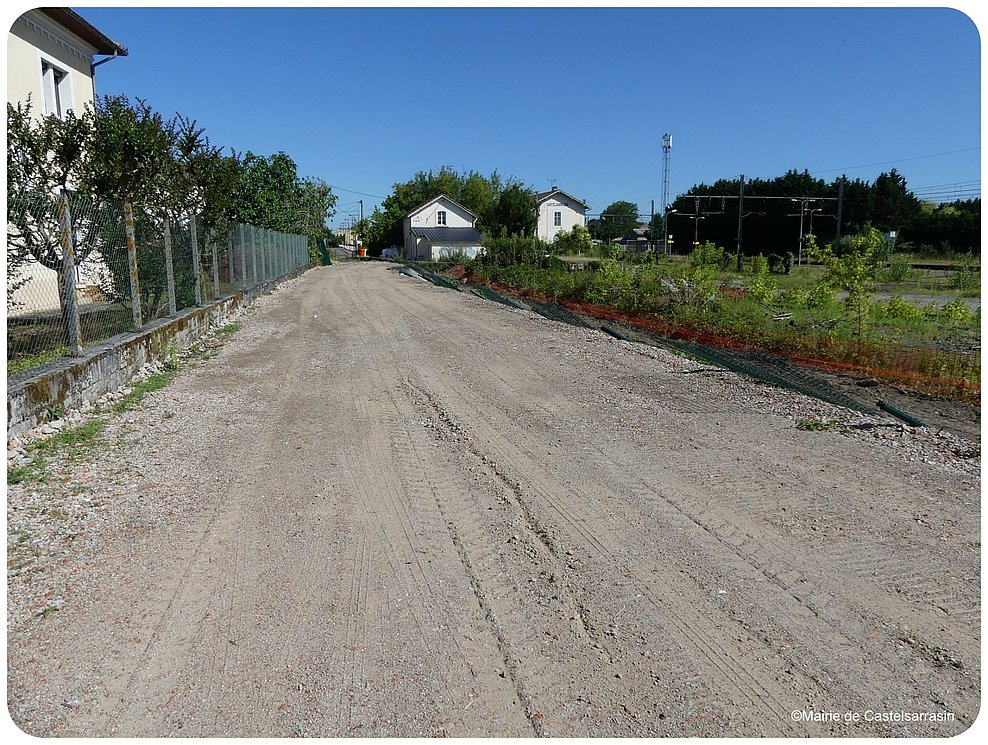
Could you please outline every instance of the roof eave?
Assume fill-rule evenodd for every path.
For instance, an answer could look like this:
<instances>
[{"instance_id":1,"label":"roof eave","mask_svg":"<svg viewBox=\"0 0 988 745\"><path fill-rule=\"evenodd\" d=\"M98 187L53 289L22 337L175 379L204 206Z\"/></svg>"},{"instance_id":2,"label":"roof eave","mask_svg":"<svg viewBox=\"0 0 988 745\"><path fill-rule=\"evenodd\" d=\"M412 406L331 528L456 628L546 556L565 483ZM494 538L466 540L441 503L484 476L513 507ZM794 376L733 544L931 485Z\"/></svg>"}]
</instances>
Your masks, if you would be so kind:
<instances>
[{"instance_id":1,"label":"roof eave","mask_svg":"<svg viewBox=\"0 0 988 745\"><path fill-rule=\"evenodd\" d=\"M114 56L127 56L129 53L126 47L112 40L78 14L68 8L39 8L38 11L42 13L96 49L96 54Z\"/></svg>"}]
</instances>

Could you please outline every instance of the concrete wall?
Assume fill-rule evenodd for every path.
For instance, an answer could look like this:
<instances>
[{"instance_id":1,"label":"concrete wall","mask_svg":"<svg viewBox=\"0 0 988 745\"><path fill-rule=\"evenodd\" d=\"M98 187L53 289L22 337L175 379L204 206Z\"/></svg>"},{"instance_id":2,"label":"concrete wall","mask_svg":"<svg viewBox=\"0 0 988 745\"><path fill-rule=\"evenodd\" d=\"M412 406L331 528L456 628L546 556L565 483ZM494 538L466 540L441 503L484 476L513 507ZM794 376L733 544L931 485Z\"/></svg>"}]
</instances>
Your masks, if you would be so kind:
<instances>
[{"instance_id":1,"label":"concrete wall","mask_svg":"<svg viewBox=\"0 0 988 745\"><path fill-rule=\"evenodd\" d=\"M276 283L269 282L212 303L207 306L186 311L174 318L159 320L139 333L120 335L99 344L85 347L81 358L63 358L41 366L32 378L7 385L7 436L9 440L45 422L48 408L56 404L66 411L78 408L87 402L92 403L105 393L115 391L135 376L145 363L166 359L170 348L186 349L211 328L223 324L228 317L249 300L272 289Z\"/></svg>"}]
</instances>

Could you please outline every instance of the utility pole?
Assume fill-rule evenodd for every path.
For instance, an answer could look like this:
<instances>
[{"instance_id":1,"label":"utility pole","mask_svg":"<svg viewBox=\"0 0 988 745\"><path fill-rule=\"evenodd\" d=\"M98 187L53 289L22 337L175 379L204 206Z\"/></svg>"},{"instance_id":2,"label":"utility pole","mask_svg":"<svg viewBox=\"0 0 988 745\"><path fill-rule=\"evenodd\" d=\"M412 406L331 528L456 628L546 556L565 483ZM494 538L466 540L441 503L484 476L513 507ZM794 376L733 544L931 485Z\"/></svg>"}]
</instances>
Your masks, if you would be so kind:
<instances>
[{"instance_id":1,"label":"utility pole","mask_svg":"<svg viewBox=\"0 0 988 745\"><path fill-rule=\"evenodd\" d=\"M668 208L669 186L669 168L670 154L672 146L672 136L669 132L662 135L663 162L661 202L661 210L664 214Z\"/></svg>"},{"instance_id":2,"label":"utility pole","mask_svg":"<svg viewBox=\"0 0 988 745\"><path fill-rule=\"evenodd\" d=\"M839 188L836 221L836 231L834 245L834 252L839 255L842 215L842 211L844 195L844 187L845 177L841 176L839 183Z\"/></svg>"},{"instance_id":3,"label":"utility pole","mask_svg":"<svg viewBox=\"0 0 988 745\"><path fill-rule=\"evenodd\" d=\"M651 201L650 213L649 230L649 237L652 243L654 253L656 242L653 234L654 226L654 219L655 215L654 204L654 198Z\"/></svg>"},{"instance_id":4,"label":"utility pole","mask_svg":"<svg viewBox=\"0 0 988 745\"><path fill-rule=\"evenodd\" d=\"M742 234L744 210L744 183L745 177L741 173L740 182L738 220L736 258L736 268L739 273L742 268L741 245L742 247Z\"/></svg>"},{"instance_id":5,"label":"utility pole","mask_svg":"<svg viewBox=\"0 0 988 745\"><path fill-rule=\"evenodd\" d=\"M360 218L359 227L357 235L363 237L361 234L363 229L363 201L361 198L359 201L360 214ZM356 252L359 257L360 251L360 241L358 238L356 245Z\"/></svg>"}]
</instances>

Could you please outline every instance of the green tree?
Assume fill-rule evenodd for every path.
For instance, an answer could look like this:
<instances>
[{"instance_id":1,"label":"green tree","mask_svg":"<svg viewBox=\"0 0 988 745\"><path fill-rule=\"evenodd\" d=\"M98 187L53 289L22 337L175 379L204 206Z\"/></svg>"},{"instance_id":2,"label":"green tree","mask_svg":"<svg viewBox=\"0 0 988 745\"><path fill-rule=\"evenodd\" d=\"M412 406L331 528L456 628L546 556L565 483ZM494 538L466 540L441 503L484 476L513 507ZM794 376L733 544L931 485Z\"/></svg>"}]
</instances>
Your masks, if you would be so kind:
<instances>
[{"instance_id":1,"label":"green tree","mask_svg":"<svg viewBox=\"0 0 988 745\"><path fill-rule=\"evenodd\" d=\"M38 119L32 116L30 98L25 104L7 105L7 217L8 223L7 256L8 265L7 276L8 296L28 281L18 269L33 260L58 272L60 294L63 289L61 230L57 195L68 191L71 184L77 181L83 166L87 144L91 139L92 118L88 116L77 117L70 109L63 119L53 115ZM79 231L74 234L77 259L82 261L95 245L96 226L79 221Z\"/></svg>"},{"instance_id":2,"label":"green tree","mask_svg":"<svg viewBox=\"0 0 988 745\"><path fill-rule=\"evenodd\" d=\"M177 137L175 120L167 121L139 98L132 104L126 96L107 96L98 101L92 113L92 135L86 146L86 156L79 187L81 191L102 199L117 201L128 201L136 205L150 205L158 203L168 188L167 180L173 176L173 160Z\"/></svg>"},{"instance_id":3,"label":"green tree","mask_svg":"<svg viewBox=\"0 0 988 745\"><path fill-rule=\"evenodd\" d=\"M608 242L616 238L622 237L638 225L639 221L637 205L626 201L618 201L611 204L596 218L589 221L587 226L592 236L604 242Z\"/></svg>"},{"instance_id":4,"label":"green tree","mask_svg":"<svg viewBox=\"0 0 988 745\"><path fill-rule=\"evenodd\" d=\"M920 201L908 190L905 178L894 169L887 173L882 173L877 177L871 190L869 205L869 221L883 231L895 230L901 232L908 229L921 209Z\"/></svg>"},{"instance_id":5,"label":"green tree","mask_svg":"<svg viewBox=\"0 0 988 745\"><path fill-rule=\"evenodd\" d=\"M510 235L528 236L534 234L538 219L533 198L532 191L519 182L511 181L500 193L495 215L489 228L489 233L495 235L501 234Z\"/></svg>"},{"instance_id":6,"label":"green tree","mask_svg":"<svg viewBox=\"0 0 988 745\"><path fill-rule=\"evenodd\" d=\"M591 252L593 246L589 231L584 226L576 225L572 231L562 231L557 234L551 246L551 250L558 255L580 255Z\"/></svg>"},{"instance_id":7,"label":"green tree","mask_svg":"<svg viewBox=\"0 0 988 745\"><path fill-rule=\"evenodd\" d=\"M298 179L296 163L285 153L280 151L267 157L248 152L242 158L242 174L236 207L236 212L240 221L258 227L282 232L291 219L293 195Z\"/></svg>"},{"instance_id":8,"label":"green tree","mask_svg":"<svg viewBox=\"0 0 988 745\"><path fill-rule=\"evenodd\" d=\"M874 291L880 256L884 246L884 235L875 228L869 228L861 233L842 238L840 255L836 254L831 246L818 247L813 236L808 236L807 247L811 259L824 265L824 275L821 281L825 286L837 292L846 293L845 304L849 316L853 318L858 339L862 338L864 333L864 322Z\"/></svg>"}]
</instances>

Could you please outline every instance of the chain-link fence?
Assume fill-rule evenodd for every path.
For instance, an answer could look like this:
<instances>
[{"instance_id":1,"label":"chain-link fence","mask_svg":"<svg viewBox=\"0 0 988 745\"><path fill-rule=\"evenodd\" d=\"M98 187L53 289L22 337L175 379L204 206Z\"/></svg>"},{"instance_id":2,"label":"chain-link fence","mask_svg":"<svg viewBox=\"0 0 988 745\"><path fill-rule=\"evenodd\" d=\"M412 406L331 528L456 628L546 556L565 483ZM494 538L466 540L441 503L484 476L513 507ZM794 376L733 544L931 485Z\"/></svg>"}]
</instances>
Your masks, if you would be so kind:
<instances>
[{"instance_id":1,"label":"chain-link fence","mask_svg":"<svg viewBox=\"0 0 988 745\"><path fill-rule=\"evenodd\" d=\"M309 263L307 238L239 224L217 229L197 217L167 219L134 206L99 201L67 193L59 195L8 196L7 295L8 381L29 376L35 367L64 355L80 355L83 347L122 333L140 330L150 323L211 302L229 294L282 278Z\"/></svg>"}]
</instances>

